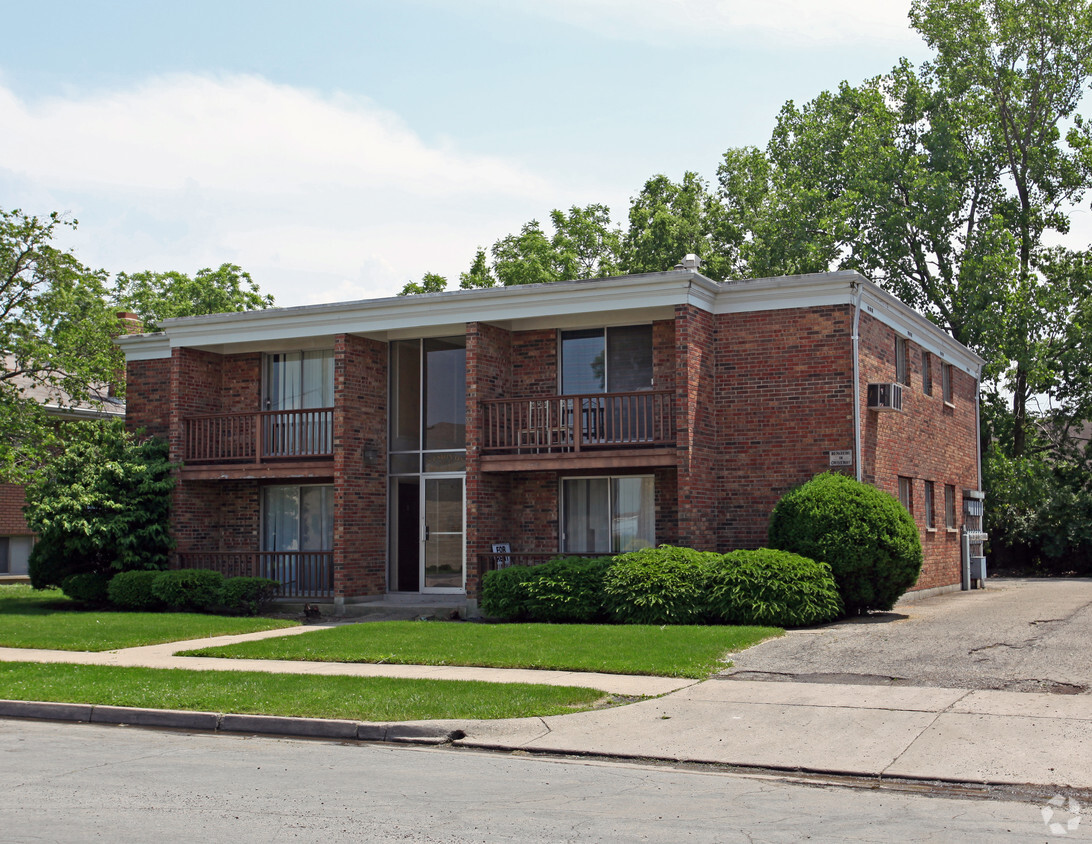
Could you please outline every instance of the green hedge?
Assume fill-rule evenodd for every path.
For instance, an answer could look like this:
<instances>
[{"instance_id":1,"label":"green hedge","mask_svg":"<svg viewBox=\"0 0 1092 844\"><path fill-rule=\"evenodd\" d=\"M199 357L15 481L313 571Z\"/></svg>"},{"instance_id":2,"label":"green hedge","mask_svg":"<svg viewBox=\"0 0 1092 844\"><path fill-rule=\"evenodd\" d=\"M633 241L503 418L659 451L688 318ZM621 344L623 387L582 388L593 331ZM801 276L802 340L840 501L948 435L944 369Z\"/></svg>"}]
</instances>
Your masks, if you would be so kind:
<instances>
[{"instance_id":1,"label":"green hedge","mask_svg":"<svg viewBox=\"0 0 1092 844\"><path fill-rule=\"evenodd\" d=\"M769 549L735 551L725 555L711 565L708 578L710 614L720 623L764 626L795 627L829 622L842 615L843 607L830 567L826 564L787 552Z\"/></svg>"},{"instance_id":2,"label":"green hedge","mask_svg":"<svg viewBox=\"0 0 1092 844\"><path fill-rule=\"evenodd\" d=\"M847 613L854 614L870 610L890 610L901 595L915 583L920 573L923 557L917 527L906 509L891 495L841 474L824 473L788 493L778 502L771 516L768 536L770 546L827 563L831 568Z\"/></svg>"},{"instance_id":3,"label":"green hedge","mask_svg":"<svg viewBox=\"0 0 1092 844\"><path fill-rule=\"evenodd\" d=\"M131 611L155 611L163 608L163 602L153 591L154 581L165 572L148 570L135 570L117 574L110 581L108 592L110 602L118 608Z\"/></svg>"},{"instance_id":4,"label":"green hedge","mask_svg":"<svg viewBox=\"0 0 1092 844\"><path fill-rule=\"evenodd\" d=\"M82 572L69 575L62 580L60 586L66 596L76 601L90 605L105 605L108 601L108 589L111 578L109 574L102 572Z\"/></svg>"},{"instance_id":5,"label":"green hedge","mask_svg":"<svg viewBox=\"0 0 1092 844\"><path fill-rule=\"evenodd\" d=\"M280 586L279 582L270 578L239 576L224 580L220 595L220 602L228 612L249 615L257 615L268 607Z\"/></svg>"},{"instance_id":6,"label":"green hedge","mask_svg":"<svg viewBox=\"0 0 1092 844\"><path fill-rule=\"evenodd\" d=\"M603 590L606 607L616 622L634 624L695 624L704 622L708 615L707 577L710 565L720 557L715 553L664 545L617 555L604 576Z\"/></svg>"},{"instance_id":7,"label":"green hedge","mask_svg":"<svg viewBox=\"0 0 1092 844\"><path fill-rule=\"evenodd\" d=\"M604 574L613 558L560 557L538 566L512 566L486 573L483 579L481 611L485 616L516 621L559 622L588 622L606 620L602 586Z\"/></svg>"},{"instance_id":8,"label":"green hedge","mask_svg":"<svg viewBox=\"0 0 1092 844\"><path fill-rule=\"evenodd\" d=\"M152 585L152 592L158 598L171 610L189 612L204 612L220 604L224 580L223 575L216 571L193 569L181 569L161 572Z\"/></svg>"}]
</instances>

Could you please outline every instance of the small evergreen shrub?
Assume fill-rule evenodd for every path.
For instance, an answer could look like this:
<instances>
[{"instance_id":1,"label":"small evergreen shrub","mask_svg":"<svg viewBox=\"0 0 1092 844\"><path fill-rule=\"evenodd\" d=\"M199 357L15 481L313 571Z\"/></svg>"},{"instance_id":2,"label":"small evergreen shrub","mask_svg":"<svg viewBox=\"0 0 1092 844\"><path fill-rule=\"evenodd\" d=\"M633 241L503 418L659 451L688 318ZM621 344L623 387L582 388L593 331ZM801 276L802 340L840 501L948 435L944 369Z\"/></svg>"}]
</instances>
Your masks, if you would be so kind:
<instances>
[{"instance_id":1,"label":"small evergreen shrub","mask_svg":"<svg viewBox=\"0 0 1092 844\"><path fill-rule=\"evenodd\" d=\"M196 569L181 569L159 572L152 585L152 593L173 611L202 612L221 603L221 595L224 579L220 572Z\"/></svg>"},{"instance_id":2,"label":"small evergreen shrub","mask_svg":"<svg viewBox=\"0 0 1092 844\"><path fill-rule=\"evenodd\" d=\"M256 615L268 607L281 585L277 580L259 577L240 576L225 579L221 591L220 601L228 612L246 615Z\"/></svg>"},{"instance_id":3,"label":"small evergreen shrub","mask_svg":"<svg viewBox=\"0 0 1092 844\"><path fill-rule=\"evenodd\" d=\"M515 565L491 571L485 573L482 582L481 611L484 616L514 621L527 619L528 614L528 597L522 586L531 575L533 567Z\"/></svg>"},{"instance_id":4,"label":"small evergreen shrub","mask_svg":"<svg viewBox=\"0 0 1092 844\"><path fill-rule=\"evenodd\" d=\"M108 587L110 580L110 575L102 572L82 572L67 576L61 583L61 588L66 596L76 601L90 605L105 605L108 601Z\"/></svg>"},{"instance_id":5,"label":"small evergreen shrub","mask_svg":"<svg viewBox=\"0 0 1092 844\"><path fill-rule=\"evenodd\" d=\"M714 618L721 623L785 627L795 627L829 622L842 614L842 603L829 565L791 553L770 549L733 551L712 564L709 574L710 609Z\"/></svg>"},{"instance_id":6,"label":"small evergreen shrub","mask_svg":"<svg viewBox=\"0 0 1092 844\"><path fill-rule=\"evenodd\" d=\"M147 570L135 570L118 573L109 581L108 596L111 604L121 609L133 611L152 611L162 609L164 603L153 593L153 583L162 572Z\"/></svg>"},{"instance_id":7,"label":"small evergreen shrub","mask_svg":"<svg viewBox=\"0 0 1092 844\"><path fill-rule=\"evenodd\" d=\"M768 538L771 547L795 553L830 565L847 613L854 614L870 610L890 610L901 595L915 583L920 573L923 557L918 531L913 519L892 495L841 474L825 472L786 494L775 507L770 520Z\"/></svg>"},{"instance_id":8,"label":"small evergreen shrub","mask_svg":"<svg viewBox=\"0 0 1092 844\"><path fill-rule=\"evenodd\" d=\"M603 591L604 574L613 562L610 556L597 558L563 557L532 568L527 579L520 584L526 598L524 606L529 620L538 622L585 623L606 619Z\"/></svg>"},{"instance_id":9,"label":"small evergreen shrub","mask_svg":"<svg viewBox=\"0 0 1092 844\"><path fill-rule=\"evenodd\" d=\"M617 555L605 573L603 590L606 607L615 621L633 624L694 624L703 622L708 612L707 574L711 563L720 556L715 553L664 545Z\"/></svg>"}]
</instances>

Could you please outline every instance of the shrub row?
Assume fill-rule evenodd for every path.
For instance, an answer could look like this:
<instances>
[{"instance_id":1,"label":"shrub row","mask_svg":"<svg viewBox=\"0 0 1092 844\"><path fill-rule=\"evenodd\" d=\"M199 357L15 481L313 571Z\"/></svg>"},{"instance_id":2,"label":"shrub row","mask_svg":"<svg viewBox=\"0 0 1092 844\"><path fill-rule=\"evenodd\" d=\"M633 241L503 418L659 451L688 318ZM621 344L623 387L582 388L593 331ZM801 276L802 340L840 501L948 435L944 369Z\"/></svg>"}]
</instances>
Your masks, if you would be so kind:
<instances>
[{"instance_id":1,"label":"shrub row","mask_svg":"<svg viewBox=\"0 0 1092 844\"><path fill-rule=\"evenodd\" d=\"M83 603L102 605L108 604L124 610L137 611L223 612L235 614L255 615L267 606L279 587L278 581L259 577L240 577L224 578L220 572L192 569L166 571L138 570L117 573L114 577L101 573L82 573L69 576L60 585L67 596Z\"/></svg>"},{"instance_id":2,"label":"shrub row","mask_svg":"<svg viewBox=\"0 0 1092 844\"><path fill-rule=\"evenodd\" d=\"M485 574L482 590L482 611L487 616L512 620L547 622L606 622L638 624L686 624L719 623L793 627L827 622L842 615L842 604L829 566L795 554L768 549L735 551L727 555L662 545L606 558L558 558L538 567L514 566Z\"/></svg>"}]
</instances>

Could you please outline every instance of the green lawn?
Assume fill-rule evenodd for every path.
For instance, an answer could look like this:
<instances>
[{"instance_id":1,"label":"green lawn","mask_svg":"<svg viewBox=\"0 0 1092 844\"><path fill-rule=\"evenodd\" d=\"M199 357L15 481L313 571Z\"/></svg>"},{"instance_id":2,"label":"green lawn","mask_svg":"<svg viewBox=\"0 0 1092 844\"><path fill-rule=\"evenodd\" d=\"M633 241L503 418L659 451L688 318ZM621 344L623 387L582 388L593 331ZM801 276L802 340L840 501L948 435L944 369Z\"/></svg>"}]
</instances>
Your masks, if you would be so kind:
<instances>
[{"instance_id":1,"label":"green lawn","mask_svg":"<svg viewBox=\"0 0 1092 844\"><path fill-rule=\"evenodd\" d=\"M0 647L29 648L81 651L103 651L121 648L295 626L295 622L276 619L230 617L183 613L141 613L80 610L58 590L37 591L24 584L0 584Z\"/></svg>"},{"instance_id":2,"label":"green lawn","mask_svg":"<svg viewBox=\"0 0 1092 844\"><path fill-rule=\"evenodd\" d=\"M448 719L490 719L551 715L583 710L611 701L603 692L583 688L521 684L382 678L322 677L251 672L201 671L81 665L0 662L0 699L69 702L165 709L381 721Z\"/></svg>"},{"instance_id":3,"label":"green lawn","mask_svg":"<svg viewBox=\"0 0 1092 844\"><path fill-rule=\"evenodd\" d=\"M629 674L703 678L725 666L724 656L784 632L769 627L503 624L412 622L362 622L295 636L187 651L185 655L264 659L554 669Z\"/></svg>"}]
</instances>

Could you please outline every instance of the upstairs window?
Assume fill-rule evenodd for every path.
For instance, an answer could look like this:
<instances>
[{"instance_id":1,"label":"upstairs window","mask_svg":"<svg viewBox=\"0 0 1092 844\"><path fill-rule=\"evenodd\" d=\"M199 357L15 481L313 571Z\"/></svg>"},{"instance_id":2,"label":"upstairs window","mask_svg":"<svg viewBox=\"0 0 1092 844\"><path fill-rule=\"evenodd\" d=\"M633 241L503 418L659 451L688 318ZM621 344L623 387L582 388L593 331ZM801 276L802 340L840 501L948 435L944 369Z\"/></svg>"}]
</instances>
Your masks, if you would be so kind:
<instances>
[{"instance_id":1,"label":"upstairs window","mask_svg":"<svg viewBox=\"0 0 1092 844\"><path fill-rule=\"evenodd\" d=\"M955 530L957 526L956 516L955 493L955 489L953 485L945 485L944 491L945 493L945 516L946 528L949 530Z\"/></svg>"},{"instance_id":2,"label":"upstairs window","mask_svg":"<svg viewBox=\"0 0 1092 844\"><path fill-rule=\"evenodd\" d=\"M906 509L909 513L913 514L912 478L900 476L898 479L898 497L900 502Z\"/></svg>"},{"instance_id":3,"label":"upstairs window","mask_svg":"<svg viewBox=\"0 0 1092 844\"><path fill-rule=\"evenodd\" d=\"M924 498L926 527L931 530L936 528L934 493L934 481L924 481Z\"/></svg>"},{"instance_id":4,"label":"upstairs window","mask_svg":"<svg viewBox=\"0 0 1092 844\"><path fill-rule=\"evenodd\" d=\"M653 389L653 373L652 325L647 325L630 326L566 331L560 332L561 364L560 390L562 395L628 392Z\"/></svg>"},{"instance_id":5,"label":"upstairs window","mask_svg":"<svg viewBox=\"0 0 1092 844\"><path fill-rule=\"evenodd\" d=\"M927 396L933 395L933 384L932 375L931 356L928 351L922 349L922 357L921 361L922 373L922 381L923 393Z\"/></svg>"},{"instance_id":6,"label":"upstairs window","mask_svg":"<svg viewBox=\"0 0 1092 844\"><path fill-rule=\"evenodd\" d=\"M952 364L943 364L942 369L942 391L944 403L953 404L952 369Z\"/></svg>"},{"instance_id":7,"label":"upstairs window","mask_svg":"<svg viewBox=\"0 0 1092 844\"><path fill-rule=\"evenodd\" d=\"M909 375L907 340L901 337L895 337L895 380L899 383L908 386L910 382Z\"/></svg>"},{"instance_id":8,"label":"upstairs window","mask_svg":"<svg viewBox=\"0 0 1092 844\"><path fill-rule=\"evenodd\" d=\"M276 411L325 408L333 406L334 377L333 354L332 350L318 350L268 354L265 359L264 386L264 409Z\"/></svg>"}]
</instances>

